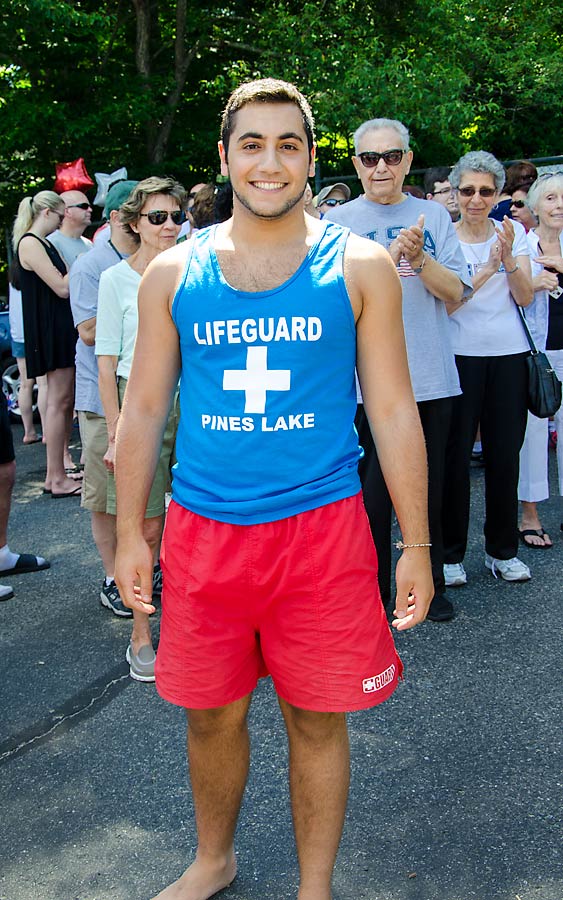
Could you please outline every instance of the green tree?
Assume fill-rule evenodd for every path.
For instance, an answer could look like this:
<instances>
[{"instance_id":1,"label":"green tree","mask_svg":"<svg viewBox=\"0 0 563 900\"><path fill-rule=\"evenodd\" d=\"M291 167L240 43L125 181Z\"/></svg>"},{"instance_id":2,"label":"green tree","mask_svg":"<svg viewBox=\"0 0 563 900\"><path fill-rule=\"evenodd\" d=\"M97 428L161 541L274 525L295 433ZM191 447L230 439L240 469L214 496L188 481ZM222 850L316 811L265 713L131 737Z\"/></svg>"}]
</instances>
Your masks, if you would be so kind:
<instances>
[{"instance_id":1,"label":"green tree","mask_svg":"<svg viewBox=\"0 0 563 900\"><path fill-rule=\"evenodd\" d=\"M560 153L563 101L563 6L547 0L523 0L517 6L500 0L414 0L408 4L393 0L332 0L298 3L293 0L228 0L204 5L172 0L10 0L0 21L0 222L8 228L22 195L53 185L55 163L84 156L90 175L126 165L132 178L169 171L185 182L215 177L217 166L216 144L220 111L231 89L243 79L268 75L293 80L309 97L315 110L323 175L351 173L350 136L361 121L376 116L400 117L412 131L416 167L452 163L467 149L486 148L503 159Z\"/></svg>"}]
</instances>

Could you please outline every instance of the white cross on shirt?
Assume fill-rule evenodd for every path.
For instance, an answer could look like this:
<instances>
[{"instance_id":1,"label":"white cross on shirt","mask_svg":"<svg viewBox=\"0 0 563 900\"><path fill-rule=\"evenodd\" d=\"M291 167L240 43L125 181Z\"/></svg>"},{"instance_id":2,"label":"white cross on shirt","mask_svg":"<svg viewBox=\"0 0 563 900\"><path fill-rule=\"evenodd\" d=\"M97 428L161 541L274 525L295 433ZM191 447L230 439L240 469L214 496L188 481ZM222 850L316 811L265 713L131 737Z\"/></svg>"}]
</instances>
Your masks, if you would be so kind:
<instances>
[{"instance_id":1,"label":"white cross on shirt","mask_svg":"<svg viewBox=\"0 0 563 900\"><path fill-rule=\"evenodd\" d=\"M246 370L224 370L223 390L236 390L245 392L245 413L254 414L264 414L265 410L267 391L290 391L291 370L267 370L267 347L248 347L247 352Z\"/></svg>"}]
</instances>

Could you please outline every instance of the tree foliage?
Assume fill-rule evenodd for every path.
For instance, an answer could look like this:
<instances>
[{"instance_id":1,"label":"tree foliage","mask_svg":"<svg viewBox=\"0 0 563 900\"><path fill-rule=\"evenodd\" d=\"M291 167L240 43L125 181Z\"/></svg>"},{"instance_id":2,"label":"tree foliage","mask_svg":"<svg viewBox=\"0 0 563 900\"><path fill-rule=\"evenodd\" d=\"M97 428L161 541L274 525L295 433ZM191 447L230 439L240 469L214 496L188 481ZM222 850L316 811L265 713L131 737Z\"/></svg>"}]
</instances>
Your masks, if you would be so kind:
<instances>
[{"instance_id":1,"label":"tree foliage","mask_svg":"<svg viewBox=\"0 0 563 900\"><path fill-rule=\"evenodd\" d=\"M132 178L169 171L186 183L216 174L216 144L220 110L232 88L246 78L270 75L294 81L312 101L320 143L319 157L324 174L350 172L350 135L365 118L384 116L402 119L412 131L416 167L453 162L466 149L486 148L502 159L560 154L563 110L563 6L547 0L523 0L518 4L486 0L329 0L299 3L294 0L228 0L200 3L176 0L10 0L0 23L0 105L3 139L0 148L0 218L7 227L22 195L53 185L55 163L84 156L90 174L126 165Z\"/></svg>"}]
</instances>

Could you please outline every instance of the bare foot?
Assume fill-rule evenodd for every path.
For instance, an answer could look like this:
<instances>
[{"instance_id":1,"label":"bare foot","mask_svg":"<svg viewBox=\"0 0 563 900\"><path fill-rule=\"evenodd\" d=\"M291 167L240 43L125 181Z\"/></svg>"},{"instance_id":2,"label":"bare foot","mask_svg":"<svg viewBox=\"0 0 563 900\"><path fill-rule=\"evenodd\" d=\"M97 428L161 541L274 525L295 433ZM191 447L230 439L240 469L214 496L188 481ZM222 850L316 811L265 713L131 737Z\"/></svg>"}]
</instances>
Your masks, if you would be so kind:
<instances>
[{"instance_id":1,"label":"bare foot","mask_svg":"<svg viewBox=\"0 0 563 900\"><path fill-rule=\"evenodd\" d=\"M231 884L236 875L237 867L234 851L224 865L218 865L208 861L204 861L196 857L195 861L178 880L170 885L152 899L155 900L207 900Z\"/></svg>"}]
</instances>

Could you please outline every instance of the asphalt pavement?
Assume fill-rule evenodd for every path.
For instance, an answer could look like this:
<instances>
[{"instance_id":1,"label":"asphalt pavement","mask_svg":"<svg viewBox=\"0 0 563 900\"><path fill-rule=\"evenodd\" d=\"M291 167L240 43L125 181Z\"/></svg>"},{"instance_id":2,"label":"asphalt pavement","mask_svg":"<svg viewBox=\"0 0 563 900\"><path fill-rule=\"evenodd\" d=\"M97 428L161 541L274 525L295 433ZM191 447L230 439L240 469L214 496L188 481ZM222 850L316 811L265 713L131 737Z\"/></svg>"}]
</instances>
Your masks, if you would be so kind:
<instances>
[{"instance_id":1,"label":"asphalt pavement","mask_svg":"<svg viewBox=\"0 0 563 900\"><path fill-rule=\"evenodd\" d=\"M511 584L495 580L483 565L483 470L473 469L472 528L466 563L469 585L450 591L458 614L451 623L428 623L396 638L405 666L405 679L391 699L374 710L351 714L352 780L349 808L335 875L335 900L563 900L562 610L563 505L556 495L543 506L543 522L556 543L551 551L521 550L534 575L529 583ZM21 426L14 425L18 470L8 536L12 550L45 555L53 564L48 571L5 579L15 590L15 598L0 604L0 816L0 900L148 900L184 870L194 851L193 809L186 768L184 712L160 700L153 686L131 681L124 658L130 625L99 605L102 569L90 535L89 516L74 499L53 500L41 492L45 452L41 444L21 446ZM289 900L296 897L296 865L287 788L287 754L281 718L270 682L262 681L251 708L252 768L237 834L239 876L221 896L225 900ZM158 613L152 627L158 637Z\"/></svg>"}]
</instances>

